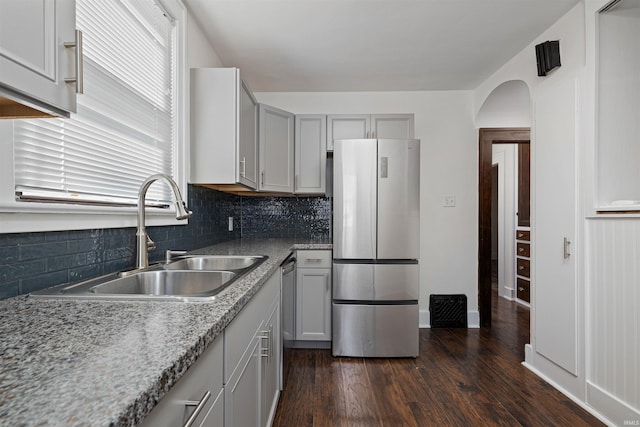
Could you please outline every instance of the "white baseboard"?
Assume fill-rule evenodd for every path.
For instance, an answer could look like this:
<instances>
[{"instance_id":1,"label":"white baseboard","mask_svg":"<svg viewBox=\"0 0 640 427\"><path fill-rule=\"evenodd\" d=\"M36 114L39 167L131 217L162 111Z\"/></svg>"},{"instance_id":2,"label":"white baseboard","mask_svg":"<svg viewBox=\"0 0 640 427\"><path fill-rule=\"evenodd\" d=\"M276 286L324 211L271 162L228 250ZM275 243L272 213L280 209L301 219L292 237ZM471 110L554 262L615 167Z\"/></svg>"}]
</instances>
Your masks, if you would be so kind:
<instances>
[{"instance_id":1,"label":"white baseboard","mask_svg":"<svg viewBox=\"0 0 640 427\"><path fill-rule=\"evenodd\" d=\"M596 408L602 415L612 422L610 425L621 426L640 426L640 410L632 407L593 383L587 381L587 404L592 407Z\"/></svg>"},{"instance_id":2,"label":"white baseboard","mask_svg":"<svg viewBox=\"0 0 640 427\"><path fill-rule=\"evenodd\" d=\"M480 328L479 319L479 311L467 311L467 322L468 328ZM430 310L420 310L419 315L419 328L431 328L430 321Z\"/></svg>"},{"instance_id":3,"label":"white baseboard","mask_svg":"<svg viewBox=\"0 0 640 427\"><path fill-rule=\"evenodd\" d=\"M525 348L525 362L522 362L522 365L534 373L563 394L603 423L611 427L622 426L622 424L616 424L598 409L583 401L574 395L537 369L532 365L527 362L527 350L531 351L532 349L528 344ZM627 425L633 425L632 423Z\"/></svg>"}]
</instances>

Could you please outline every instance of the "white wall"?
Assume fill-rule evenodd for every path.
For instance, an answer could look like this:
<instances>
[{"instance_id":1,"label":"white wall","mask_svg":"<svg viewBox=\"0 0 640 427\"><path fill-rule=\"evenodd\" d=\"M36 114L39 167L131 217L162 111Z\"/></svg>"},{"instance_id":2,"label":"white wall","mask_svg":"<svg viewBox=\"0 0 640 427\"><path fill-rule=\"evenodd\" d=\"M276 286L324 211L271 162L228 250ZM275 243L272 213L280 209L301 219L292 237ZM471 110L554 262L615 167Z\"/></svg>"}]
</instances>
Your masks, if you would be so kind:
<instances>
[{"instance_id":1,"label":"white wall","mask_svg":"<svg viewBox=\"0 0 640 427\"><path fill-rule=\"evenodd\" d=\"M612 425L623 425L625 420L636 424L640 419L640 363L638 357L640 334L638 317L640 269L636 267L640 245L638 217L616 218L593 215L595 165L594 86L593 69L588 68L595 54L594 11L606 4L608 0L585 0L494 74L474 92L474 109L479 110L487 96L502 83L513 80L524 80L530 88L534 114L532 129L532 195L540 192L541 174L557 174L557 170L543 171L537 163L537 134L554 134L548 131L558 126L574 128L575 138L574 158L566 161L575 163L576 184L572 198L576 200L574 216L575 232L573 247L575 298L568 303L574 305L576 326L574 338L557 335L567 329L557 328L554 339L558 343L575 339L576 363L574 372L569 372L537 352L535 337L548 332L539 330L536 317L555 312L564 307L546 307L534 299L531 326L532 346L526 349L529 367L567 394ZM565 115L550 117L536 113L536 104L544 91L546 105L553 101L553 94L544 88L554 84L563 87L577 82L576 108ZM537 77L534 45L547 40L560 40L562 66L545 78ZM540 212L534 197L532 204L533 248L537 244L536 237L548 231L536 229L536 220L542 217L561 217L567 213L556 207L548 212ZM534 258L535 270L548 268ZM532 287L540 286L534 274ZM567 101L557 98L558 104ZM553 180L545 179L546 185Z\"/></svg>"},{"instance_id":2,"label":"white wall","mask_svg":"<svg viewBox=\"0 0 640 427\"><path fill-rule=\"evenodd\" d=\"M206 38L190 11L188 12L187 35L187 63L190 68L207 67L220 67L224 66L218 55L213 47Z\"/></svg>"},{"instance_id":3,"label":"white wall","mask_svg":"<svg viewBox=\"0 0 640 427\"><path fill-rule=\"evenodd\" d=\"M346 92L324 93L255 93L259 101L297 114L312 113L342 114L353 113L415 113L415 137L421 140L421 234L420 283L421 326L428 324L428 302L430 293L443 294L461 293L467 295L471 323L477 324L477 243L478 196L477 132L474 128L471 91L444 91L440 92ZM442 206L443 195L455 195L456 206L446 208Z\"/></svg>"}]
</instances>

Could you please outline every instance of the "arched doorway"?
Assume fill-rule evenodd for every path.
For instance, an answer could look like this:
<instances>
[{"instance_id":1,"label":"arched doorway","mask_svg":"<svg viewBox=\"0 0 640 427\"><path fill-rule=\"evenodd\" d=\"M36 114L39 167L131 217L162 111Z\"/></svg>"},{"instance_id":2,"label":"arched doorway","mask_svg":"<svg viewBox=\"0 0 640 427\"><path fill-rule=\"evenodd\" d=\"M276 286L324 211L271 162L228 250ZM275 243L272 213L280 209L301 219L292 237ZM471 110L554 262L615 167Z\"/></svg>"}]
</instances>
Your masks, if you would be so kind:
<instances>
[{"instance_id":1,"label":"arched doorway","mask_svg":"<svg viewBox=\"0 0 640 427\"><path fill-rule=\"evenodd\" d=\"M491 327L492 297L492 170L493 165L492 154L494 144L529 144L531 117L530 98L528 86L522 81L515 80L506 82L497 87L486 99L479 111L476 120L476 124L479 129L479 200L478 271L478 304L480 316L480 326L485 327Z\"/></svg>"}]
</instances>

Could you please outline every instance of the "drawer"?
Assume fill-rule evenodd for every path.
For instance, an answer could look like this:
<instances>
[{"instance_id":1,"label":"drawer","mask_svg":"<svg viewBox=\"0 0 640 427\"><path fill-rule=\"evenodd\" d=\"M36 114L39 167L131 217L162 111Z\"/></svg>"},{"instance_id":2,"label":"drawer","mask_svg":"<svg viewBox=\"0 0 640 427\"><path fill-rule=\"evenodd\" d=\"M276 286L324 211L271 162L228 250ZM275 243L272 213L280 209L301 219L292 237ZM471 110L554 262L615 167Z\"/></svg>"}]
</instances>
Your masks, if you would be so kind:
<instances>
[{"instance_id":1,"label":"drawer","mask_svg":"<svg viewBox=\"0 0 640 427\"><path fill-rule=\"evenodd\" d=\"M530 231L522 230L517 230L516 233L516 240L529 241L530 241Z\"/></svg>"},{"instance_id":2,"label":"drawer","mask_svg":"<svg viewBox=\"0 0 640 427\"><path fill-rule=\"evenodd\" d=\"M517 278L517 298L524 301L529 302L530 302L530 284L529 280L524 279L520 278Z\"/></svg>"},{"instance_id":3,"label":"drawer","mask_svg":"<svg viewBox=\"0 0 640 427\"><path fill-rule=\"evenodd\" d=\"M297 261L297 268L331 268L332 264L332 251L328 250L298 250L296 255Z\"/></svg>"},{"instance_id":4,"label":"drawer","mask_svg":"<svg viewBox=\"0 0 640 427\"><path fill-rule=\"evenodd\" d=\"M524 243L518 242L517 245L517 256L526 257L530 257L530 244L528 243Z\"/></svg>"},{"instance_id":5,"label":"drawer","mask_svg":"<svg viewBox=\"0 0 640 427\"><path fill-rule=\"evenodd\" d=\"M520 276L523 276L529 278L530 276L530 261L526 259L521 258L517 258L517 269L516 274Z\"/></svg>"}]
</instances>

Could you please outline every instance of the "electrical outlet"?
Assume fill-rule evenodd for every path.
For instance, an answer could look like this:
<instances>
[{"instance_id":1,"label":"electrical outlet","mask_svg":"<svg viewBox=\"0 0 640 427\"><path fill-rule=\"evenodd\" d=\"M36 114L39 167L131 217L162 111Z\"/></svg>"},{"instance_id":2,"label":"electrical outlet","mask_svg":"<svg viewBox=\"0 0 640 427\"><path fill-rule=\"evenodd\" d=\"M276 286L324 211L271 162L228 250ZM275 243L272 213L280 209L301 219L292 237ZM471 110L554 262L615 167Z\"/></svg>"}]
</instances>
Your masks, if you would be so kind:
<instances>
[{"instance_id":1,"label":"electrical outlet","mask_svg":"<svg viewBox=\"0 0 640 427\"><path fill-rule=\"evenodd\" d=\"M443 206L446 207L455 207L456 203L455 198L455 196L451 195L445 195L447 196L443 196Z\"/></svg>"},{"instance_id":2,"label":"electrical outlet","mask_svg":"<svg viewBox=\"0 0 640 427\"><path fill-rule=\"evenodd\" d=\"M234 227L233 221L233 217L228 217L228 231L233 231L233 225Z\"/></svg>"}]
</instances>

